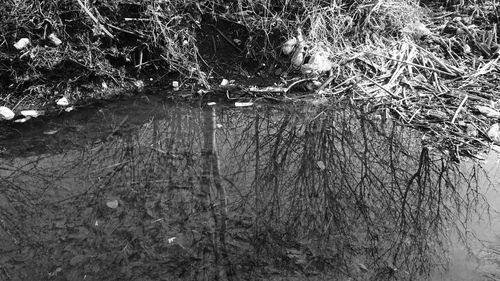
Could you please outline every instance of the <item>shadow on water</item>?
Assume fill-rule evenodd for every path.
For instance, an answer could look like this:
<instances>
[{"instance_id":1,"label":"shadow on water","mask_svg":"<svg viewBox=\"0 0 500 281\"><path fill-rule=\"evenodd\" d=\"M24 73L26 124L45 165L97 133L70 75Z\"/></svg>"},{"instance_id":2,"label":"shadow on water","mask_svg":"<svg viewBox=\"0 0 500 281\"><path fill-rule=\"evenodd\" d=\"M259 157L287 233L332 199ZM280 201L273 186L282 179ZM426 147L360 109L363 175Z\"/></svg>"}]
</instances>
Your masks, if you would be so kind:
<instances>
[{"instance_id":1,"label":"shadow on water","mask_svg":"<svg viewBox=\"0 0 500 281\"><path fill-rule=\"evenodd\" d=\"M477 164L459 164L428 146L422 146L420 134L349 106L328 109L306 105L285 108L266 106L238 109L221 106L206 107L166 104L152 97L89 109L13 127L3 127L0 145L3 154L0 163L0 279L5 280L420 280L446 278L451 243L469 241L468 221L488 208L478 183L487 176ZM495 280L493 273L479 273L477 280Z\"/></svg>"}]
</instances>

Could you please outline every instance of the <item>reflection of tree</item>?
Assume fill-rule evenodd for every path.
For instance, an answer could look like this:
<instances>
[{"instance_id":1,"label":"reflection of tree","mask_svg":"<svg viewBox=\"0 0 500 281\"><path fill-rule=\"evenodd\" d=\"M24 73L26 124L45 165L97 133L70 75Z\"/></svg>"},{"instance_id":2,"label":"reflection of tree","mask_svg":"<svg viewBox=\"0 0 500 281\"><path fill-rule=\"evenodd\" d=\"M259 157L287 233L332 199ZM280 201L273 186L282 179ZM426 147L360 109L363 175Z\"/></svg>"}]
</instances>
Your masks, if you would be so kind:
<instances>
[{"instance_id":1,"label":"reflection of tree","mask_svg":"<svg viewBox=\"0 0 500 281\"><path fill-rule=\"evenodd\" d=\"M95 275L102 280L129 279L145 275L152 277L175 274L179 279L202 280L256 278L256 274L268 274L272 269L298 271L307 274L323 272L334 277L348 275L359 280L384 280L392 276L398 280L413 279L426 275L443 257L443 238L457 216L465 220L477 202L476 172L462 172L457 164L428 147L422 147L418 134L395 125L390 122L374 121L357 109L345 108L326 110L306 107L286 110L269 107L257 110L210 109L205 111L196 108L159 107L147 110L150 116L133 126L123 122L123 111L106 113L107 120L113 120L111 130L98 140L72 145L63 153L1 162L3 182L10 185L1 215L4 223L7 216L20 220L19 212L28 211L33 219L21 226L12 219L4 228L19 230L14 234L20 241L18 251L23 248L36 249L27 258L46 272L54 272L54 267L61 267L65 273ZM108 208L104 203L116 198L121 202L117 209ZM23 269L30 268L30 263L20 263ZM17 173L3 173L6 168ZM14 197L19 207L13 208ZM28 161L39 165L25 165Z\"/></svg>"},{"instance_id":2,"label":"reflection of tree","mask_svg":"<svg viewBox=\"0 0 500 281\"><path fill-rule=\"evenodd\" d=\"M278 123L273 127L260 126L255 134L262 137L251 144L262 144L257 148L260 165L255 173L261 176L253 183L262 194L254 194L265 207L260 219L268 227L256 236L258 249L267 249L270 256L281 257L312 270L318 269L341 258L349 274L355 274L355 260L367 266L366 276L382 279L397 275L397 279L410 279L418 275L428 274L442 256L443 249L439 247L450 221L462 207L469 208L458 192L457 187L465 182L474 187L475 173L470 179L461 175L456 164L437 154L433 155L426 147L420 148L417 135L392 124L382 124L370 121L349 108L317 115L312 120L295 120L288 114L282 114L280 120L276 120L276 114L268 118ZM249 151L248 146L230 147L231 151ZM242 138L250 139L249 129L242 129ZM300 259L307 257L308 263ZM248 123L247 128L256 125Z\"/></svg>"}]
</instances>

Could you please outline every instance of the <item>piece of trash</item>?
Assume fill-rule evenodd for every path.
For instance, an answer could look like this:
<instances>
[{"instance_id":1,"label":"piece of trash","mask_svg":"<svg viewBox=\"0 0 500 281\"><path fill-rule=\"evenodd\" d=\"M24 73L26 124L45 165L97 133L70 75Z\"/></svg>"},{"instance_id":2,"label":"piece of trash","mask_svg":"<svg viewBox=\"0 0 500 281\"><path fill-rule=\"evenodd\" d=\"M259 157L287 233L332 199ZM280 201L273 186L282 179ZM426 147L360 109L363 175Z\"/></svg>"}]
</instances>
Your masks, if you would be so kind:
<instances>
[{"instance_id":1,"label":"piece of trash","mask_svg":"<svg viewBox=\"0 0 500 281\"><path fill-rule=\"evenodd\" d=\"M57 105L62 106L68 106L69 104L69 102L67 98L65 97L60 98L58 101L57 99L57 103L56 101Z\"/></svg>"},{"instance_id":2,"label":"piece of trash","mask_svg":"<svg viewBox=\"0 0 500 281\"><path fill-rule=\"evenodd\" d=\"M197 92L197 94L201 95L204 94L208 93L208 91L204 89L199 89Z\"/></svg>"},{"instance_id":3,"label":"piece of trash","mask_svg":"<svg viewBox=\"0 0 500 281\"><path fill-rule=\"evenodd\" d=\"M216 128L220 128L219 129L223 127L223 125L221 124L216 124Z\"/></svg>"},{"instance_id":4,"label":"piece of trash","mask_svg":"<svg viewBox=\"0 0 500 281\"><path fill-rule=\"evenodd\" d=\"M291 64L295 67L299 67L304 63L305 55L306 43L304 42L299 42L297 47L291 59Z\"/></svg>"},{"instance_id":5,"label":"piece of trash","mask_svg":"<svg viewBox=\"0 0 500 281\"><path fill-rule=\"evenodd\" d=\"M288 39L283 45L281 49L281 50L284 55L288 55L291 54L294 49L296 44L297 44L297 38L295 37L291 37L293 38Z\"/></svg>"},{"instance_id":6,"label":"piece of trash","mask_svg":"<svg viewBox=\"0 0 500 281\"><path fill-rule=\"evenodd\" d=\"M57 130L46 130L48 131L44 131L43 134L48 135L52 135L57 133L59 131Z\"/></svg>"},{"instance_id":7,"label":"piece of trash","mask_svg":"<svg viewBox=\"0 0 500 281\"><path fill-rule=\"evenodd\" d=\"M174 91L178 91L179 89L179 82L177 81L173 81L172 83L173 89Z\"/></svg>"},{"instance_id":8,"label":"piece of trash","mask_svg":"<svg viewBox=\"0 0 500 281\"><path fill-rule=\"evenodd\" d=\"M493 141L497 143L500 143L500 125L497 123L496 123L492 125L488 131L487 136Z\"/></svg>"},{"instance_id":9,"label":"piece of trash","mask_svg":"<svg viewBox=\"0 0 500 281\"><path fill-rule=\"evenodd\" d=\"M500 118L500 112L497 111L487 106L476 106L476 109L482 114L487 117L492 118Z\"/></svg>"},{"instance_id":10,"label":"piece of trash","mask_svg":"<svg viewBox=\"0 0 500 281\"><path fill-rule=\"evenodd\" d=\"M317 161L317 163L316 163L318 167L322 170L325 170L326 168L326 166L323 161L319 160L321 161Z\"/></svg>"},{"instance_id":11,"label":"piece of trash","mask_svg":"<svg viewBox=\"0 0 500 281\"><path fill-rule=\"evenodd\" d=\"M216 105L216 102L208 102L207 105L209 106Z\"/></svg>"},{"instance_id":12,"label":"piece of trash","mask_svg":"<svg viewBox=\"0 0 500 281\"><path fill-rule=\"evenodd\" d=\"M104 81L101 83L103 89L107 89L108 87L107 83Z\"/></svg>"},{"instance_id":13,"label":"piece of trash","mask_svg":"<svg viewBox=\"0 0 500 281\"><path fill-rule=\"evenodd\" d=\"M234 41L233 42L237 44L237 45L241 45L242 43L242 41L240 39L236 38L232 40Z\"/></svg>"},{"instance_id":14,"label":"piece of trash","mask_svg":"<svg viewBox=\"0 0 500 281\"><path fill-rule=\"evenodd\" d=\"M251 106L255 103L251 102L235 102L235 106L238 107L246 107Z\"/></svg>"},{"instance_id":15,"label":"piece of trash","mask_svg":"<svg viewBox=\"0 0 500 281\"><path fill-rule=\"evenodd\" d=\"M53 33L51 33L48 37L50 41L53 45L58 46L61 44L62 44L62 40L61 40Z\"/></svg>"},{"instance_id":16,"label":"piece of trash","mask_svg":"<svg viewBox=\"0 0 500 281\"><path fill-rule=\"evenodd\" d=\"M222 79L221 84L220 82L220 86L227 86L229 84L229 80L225 79Z\"/></svg>"},{"instance_id":17,"label":"piece of trash","mask_svg":"<svg viewBox=\"0 0 500 281\"><path fill-rule=\"evenodd\" d=\"M30 110L24 110L20 111L21 114L26 117L37 117L44 114L44 111Z\"/></svg>"},{"instance_id":18,"label":"piece of trash","mask_svg":"<svg viewBox=\"0 0 500 281\"><path fill-rule=\"evenodd\" d=\"M66 108L65 109L66 112L70 112L74 110L74 108L75 107L71 106Z\"/></svg>"},{"instance_id":19,"label":"piece of trash","mask_svg":"<svg viewBox=\"0 0 500 281\"><path fill-rule=\"evenodd\" d=\"M173 241L177 238L175 237L170 237L172 238L168 238L168 242L169 244L175 242Z\"/></svg>"},{"instance_id":20,"label":"piece of trash","mask_svg":"<svg viewBox=\"0 0 500 281\"><path fill-rule=\"evenodd\" d=\"M470 45L466 44L465 42L463 45L463 51L466 55L467 54L471 53L471 49Z\"/></svg>"},{"instance_id":21,"label":"piece of trash","mask_svg":"<svg viewBox=\"0 0 500 281\"><path fill-rule=\"evenodd\" d=\"M19 119L14 120L13 122L18 123L23 123L31 119L31 118L32 117L29 116Z\"/></svg>"},{"instance_id":22,"label":"piece of trash","mask_svg":"<svg viewBox=\"0 0 500 281\"><path fill-rule=\"evenodd\" d=\"M106 206L112 209L116 209L117 208L119 204L118 200L114 199L116 200L113 200L106 202Z\"/></svg>"},{"instance_id":23,"label":"piece of trash","mask_svg":"<svg viewBox=\"0 0 500 281\"><path fill-rule=\"evenodd\" d=\"M0 117L1 117L6 120L10 120L14 118L15 115L13 111L10 109L4 106L0 106Z\"/></svg>"},{"instance_id":24,"label":"piece of trash","mask_svg":"<svg viewBox=\"0 0 500 281\"><path fill-rule=\"evenodd\" d=\"M21 50L25 48L30 44L30 40L27 38L21 38L21 39L17 41L14 45L14 46L17 50Z\"/></svg>"}]
</instances>

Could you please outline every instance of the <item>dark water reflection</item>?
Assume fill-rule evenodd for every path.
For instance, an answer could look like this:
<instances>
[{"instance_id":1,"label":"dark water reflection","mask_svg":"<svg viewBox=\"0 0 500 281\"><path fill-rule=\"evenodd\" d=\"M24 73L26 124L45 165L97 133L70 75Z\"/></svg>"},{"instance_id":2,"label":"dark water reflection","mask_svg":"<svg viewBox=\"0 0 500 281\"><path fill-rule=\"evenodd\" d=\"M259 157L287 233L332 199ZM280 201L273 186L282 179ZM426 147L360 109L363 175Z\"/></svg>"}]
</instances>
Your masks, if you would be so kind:
<instances>
[{"instance_id":1,"label":"dark water reflection","mask_svg":"<svg viewBox=\"0 0 500 281\"><path fill-rule=\"evenodd\" d=\"M457 243L472 241L469 224L488 208L481 191L490 184L485 171L475 164L460 164L428 146L423 146L420 134L349 106L327 109L309 105L285 108L266 106L238 109L220 106L174 106L149 97L76 112L12 127L3 127L0 145L3 154L0 164L0 280L428 280L495 280L497 272L449 272L455 266ZM493 251L486 261L493 264L499 256Z\"/></svg>"}]
</instances>

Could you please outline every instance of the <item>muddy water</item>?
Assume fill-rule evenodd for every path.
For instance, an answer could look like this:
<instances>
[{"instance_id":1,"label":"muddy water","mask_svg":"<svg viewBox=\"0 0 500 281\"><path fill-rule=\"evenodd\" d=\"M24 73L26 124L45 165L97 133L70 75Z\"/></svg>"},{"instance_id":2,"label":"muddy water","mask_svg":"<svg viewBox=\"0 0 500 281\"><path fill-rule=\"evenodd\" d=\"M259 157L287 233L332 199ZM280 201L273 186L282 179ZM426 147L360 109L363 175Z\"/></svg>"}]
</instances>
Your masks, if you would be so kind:
<instances>
[{"instance_id":1,"label":"muddy water","mask_svg":"<svg viewBox=\"0 0 500 281\"><path fill-rule=\"evenodd\" d=\"M204 103L185 105L169 104L156 97L141 97L39 119L24 124L0 126L0 177L0 280L495 280L499 278L500 245L498 239L500 197L495 189L498 185L498 156L491 154L482 162L463 160L460 164L434 148L432 143L422 144L422 135L349 105L325 107L310 104L240 108L224 105L208 106Z\"/></svg>"}]
</instances>

